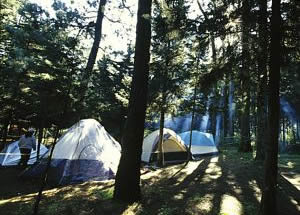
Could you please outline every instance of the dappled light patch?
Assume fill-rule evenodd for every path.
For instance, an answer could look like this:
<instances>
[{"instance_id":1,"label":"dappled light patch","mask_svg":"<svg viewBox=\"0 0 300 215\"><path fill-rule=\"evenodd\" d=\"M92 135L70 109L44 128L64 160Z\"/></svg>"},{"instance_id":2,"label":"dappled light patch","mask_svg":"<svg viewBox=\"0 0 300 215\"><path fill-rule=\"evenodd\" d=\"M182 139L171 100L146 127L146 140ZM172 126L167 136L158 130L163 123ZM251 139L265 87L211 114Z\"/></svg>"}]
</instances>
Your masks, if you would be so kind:
<instances>
[{"instance_id":1,"label":"dappled light patch","mask_svg":"<svg viewBox=\"0 0 300 215\"><path fill-rule=\"evenodd\" d=\"M290 161L286 163L281 163L280 162L279 167L291 169L295 168L296 164L297 163L293 162Z\"/></svg>"},{"instance_id":2,"label":"dappled light patch","mask_svg":"<svg viewBox=\"0 0 300 215\"><path fill-rule=\"evenodd\" d=\"M212 194L206 194L203 196L198 196L198 195L191 199L187 204L187 208L186 210L187 214L209 214L209 213L212 209L214 205L213 206L213 201L214 195Z\"/></svg>"},{"instance_id":3,"label":"dappled light patch","mask_svg":"<svg viewBox=\"0 0 300 215\"><path fill-rule=\"evenodd\" d=\"M283 173L281 174L285 179L289 181L300 191L300 176L299 172L298 174L294 172L291 172L287 173Z\"/></svg>"},{"instance_id":4,"label":"dappled light patch","mask_svg":"<svg viewBox=\"0 0 300 215\"><path fill-rule=\"evenodd\" d=\"M288 169L289 168L294 168L295 167L295 163L293 162L287 162Z\"/></svg>"},{"instance_id":5,"label":"dappled light patch","mask_svg":"<svg viewBox=\"0 0 300 215\"><path fill-rule=\"evenodd\" d=\"M182 171L186 173L186 174L190 174L195 171L204 160L203 159L196 162L189 162L189 163L185 169Z\"/></svg>"},{"instance_id":6,"label":"dappled light patch","mask_svg":"<svg viewBox=\"0 0 300 215\"><path fill-rule=\"evenodd\" d=\"M236 197L229 195L226 194L222 196L221 203L221 209L219 214L222 215L241 215L242 213L242 206L241 204Z\"/></svg>"},{"instance_id":7,"label":"dappled light patch","mask_svg":"<svg viewBox=\"0 0 300 215\"><path fill-rule=\"evenodd\" d=\"M300 190L300 157L299 155L289 154L280 154L279 157L279 165L278 163L279 170L282 176L291 183L299 190Z\"/></svg>"},{"instance_id":8,"label":"dappled light patch","mask_svg":"<svg viewBox=\"0 0 300 215\"><path fill-rule=\"evenodd\" d=\"M228 174L226 179L226 183L231 186L235 186L236 184L236 178L234 174L230 171L228 171Z\"/></svg>"},{"instance_id":9,"label":"dappled light patch","mask_svg":"<svg viewBox=\"0 0 300 215\"><path fill-rule=\"evenodd\" d=\"M187 190L186 189L181 191L172 198L176 200L180 200L184 199L185 194L186 196Z\"/></svg>"},{"instance_id":10,"label":"dappled light patch","mask_svg":"<svg viewBox=\"0 0 300 215\"><path fill-rule=\"evenodd\" d=\"M205 174L202 179L200 183L203 184L211 182L221 177L222 175L222 170L220 166L218 165L219 159L219 157L212 157L209 162L209 163L206 168L204 172Z\"/></svg>"},{"instance_id":11,"label":"dappled light patch","mask_svg":"<svg viewBox=\"0 0 300 215\"><path fill-rule=\"evenodd\" d=\"M112 200L114 185L114 180L98 182L88 182L53 188L44 191L42 200L40 206L40 214L47 215L69 214L84 215L112 214L121 215L129 214L140 215L154 214L159 215L179 215L183 214L192 215L196 214L207 215L251 215L258 210L261 193L260 189L262 181L262 174L258 174L262 169L262 165L253 161L252 163L244 162L240 162L240 158L245 157L233 149L214 157L205 157L198 161L192 161L187 164L170 165L163 168L153 169L142 168L141 174L142 193L143 197L141 202L130 205ZM0 211L11 211L7 215L27 215L32 213L32 209L36 194L37 189L29 188L34 184L17 181L27 187L28 191L16 196L8 195L0 201ZM280 192L279 197L281 201L280 207L293 207L293 211L300 211L298 196L299 191L291 181L286 179L281 171ZM296 213L285 212L287 208L282 208L280 215L288 215ZM287 156L283 163L293 162L298 158L296 157L289 161ZM290 173L293 171L287 171L284 173ZM248 160L247 155L244 160ZM293 179L294 175L289 177Z\"/></svg>"},{"instance_id":12,"label":"dappled light patch","mask_svg":"<svg viewBox=\"0 0 300 215\"><path fill-rule=\"evenodd\" d=\"M177 177L177 183L174 185L177 185L183 182L186 176L187 176L193 173L199 166L203 161L204 160L199 160L201 161L193 162L189 162L187 166L183 169L182 168L181 173L183 177Z\"/></svg>"},{"instance_id":13,"label":"dappled light patch","mask_svg":"<svg viewBox=\"0 0 300 215\"><path fill-rule=\"evenodd\" d=\"M217 163L219 161L219 157L217 156L215 156L210 159L210 163Z\"/></svg>"},{"instance_id":14,"label":"dappled light patch","mask_svg":"<svg viewBox=\"0 0 300 215\"><path fill-rule=\"evenodd\" d=\"M238 195L242 195L243 191L241 186L235 182L234 182L230 184L231 186L232 191L236 194Z\"/></svg>"},{"instance_id":15,"label":"dappled light patch","mask_svg":"<svg viewBox=\"0 0 300 215\"><path fill-rule=\"evenodd\" d=\"M258 184L256 180L254 179L252 180L251 180L248 182L249 188L253 190L253 194L256 198L258 202L260 202L262 193L261 192L260 187L259 189Z\"/></svg>"},{"instance_id":16,"label":"dappled light patch","mask_svg":"<svg viewBox=\"0 0 300 215\"><path fill-rule=\"evenodd\" d=\"M216 162L212 163L210 163L205 171L205 172L208 176L208 177L212 179L216 179L222 176L222 171L220 167L216 164Z\"/></svg>"},{"instance_id":17,"label":"dappled light patch","mask_svg":"<svg viewBox=\"0 0 300 215\"><path fill-rule=\"evenodd\" d=\"M299 212L300 210L300 206L298 202L299 200L300 202L299 198L298 201L293 197L292 196L288 196L288 197L291 202L298 210Z\"/></svg>"},{"instance_id":18,"label":"dappled light patch","mask_svg":"<svg viewBox=\"0 0 300 215\"><path fill-rule=\"evenodd\" d=\"M11 198L4 200L0 200L0 205L4 205L8 203L29 203L34 198L36 194L29 194L27 195L22 195Z\"/></svg>"},{"instance_id":19,"label":"dappled light patch","mask_svg":"<svg viewBox=\"0 0 300 215\"><path fill-rule=\"evenodd\" d=\"M203 159L195 162L189 162L188 165L184 166L184 164L169 166L152 171L150 171L144 174L143 173L141 177L144 183L146 181L147 185L150 185L161 180L163 178L168 179L176 177L176 183L178 184L182 182L186 176L190 174L198 168L199 166L203 161Z\"/></svg>"},{"instance_id":20,"label":"dappled light patch","mask_svg":"<svg viewBox=\"0 0 300 215\"><path fill-rule=\"evenodd\" d=\"M40 207L41 214L75 214L79 215L90 214L93 210L89 204L89 202L97 201L101 200L102 201L112 198L113 189L112 185L112 180L104 182L87 182L82 184L72 185L50 189L43 192L43 197L41 202ZM0 200L0 207L9 207L13 204L18 204L20 208L24 208L19 211L13 211L9 214L21 215L22 214L26 215L31 213L32 207L38 193L31 193L33 194L22 195L10 198L4 200ZM108 210L110 210L115 206L113 206Z\"/></svg>"},{"instance_id":21,"label":"dappled light patch","mask_svg":"<svg viewBox=\"0 0 300 215\"><path fill-rule=\"evenodd\" d=\"M141 204L139 203L134 203L130 205L124 210L125 211L121 214L124 215L135 215L142 211L142 209L143 209Z\"/></svg>"},{"instance_id":22,"label":"dappled light patch","mask_svg":"<svg viewBox=\"0 0 300 215\"><path fill-rule=\"evenodd\" d=\"M95 198L96 197L98 197L98 199L105 200L112 199L113 197L113 193L114 189L112 188L107 188L109 189L102 190L94 189L94 190L91 196Z\"/></svg>"},{"instance_id":23,"label":"dappled light patch","mask_svg":"<svg viewBox=\"0 0 300 215\"><path fill-rule=\"evenodd\" d=\"M200 183L200 185L204 185L212 182L213 179L209 178L211 177L203 177Z\"/></svg>"}]
</instances>

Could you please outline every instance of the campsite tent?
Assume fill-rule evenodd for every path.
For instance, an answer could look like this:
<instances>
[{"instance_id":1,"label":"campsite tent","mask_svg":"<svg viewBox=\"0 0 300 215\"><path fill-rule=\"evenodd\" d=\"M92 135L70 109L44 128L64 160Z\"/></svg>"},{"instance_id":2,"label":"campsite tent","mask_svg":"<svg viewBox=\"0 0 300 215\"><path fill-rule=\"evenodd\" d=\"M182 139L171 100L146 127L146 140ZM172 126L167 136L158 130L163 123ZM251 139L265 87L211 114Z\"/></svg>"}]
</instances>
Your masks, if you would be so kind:
<instances>
[{"instance_id":1,"label":"campsite tent","mask_svg":"<svg viewBox=\"0 0 300 215\"><path fill-rule=\"evenodd\" d=\"M117 170L121 153L121 148L118 142L106 132L105 128L100 123L93 119L86 119L78 122L71 127L67 131L59 140L55 146L52 157L50 168L48 172L48 183L55 185L62 185L78 183L91 180L99 181L113 178ZM23 177L40 177L45 170L46 165L50 152L48 152L41 161L23 173Z\"/></svg>"},{"instance_id":2,"label":"campsite tent","mask_svg":"<svg viewBox=\"0 0 300 215\"><path fill-rule=\"evenodd\" d=\"M18 146L18 142L20 141L15 141L6 146L1 152L0 155L0 165L3 166L11 166L18 165L19 162L21 158L20 151ZM37 150L32 150L31 153L30 158L28 162L28 164L32 164L36 162L37 158ZM40 156L44 155L48 150L47 147L42 144L40 146ZM37 145L36 148L38 147Z\"/></svg>"},{"instance_id":3,"label":"campsite tent","mask_svg":"<svg viewBox=\"0 0 300 215\"><path fill-rule=\"evenodd\" d=\"M169 129L165 128L163 130L163 146L164 156L165 162L170 163L174 162L183 161L187 159L187 157L188 153L183 141L181 139L175 132ZM157 160L158 149L159 135L159 129L151 133L144 139L143 144L142 161L147 163L152 162Z\"/></svg>"},{"instance_id":4,"label":"campsite tent","mask_svg":"<svg viewBox=\"0 0 300 215\"><path fill-rule=\"evenodd\" d=\"M208 133L201 132L193 129L192 134L191 152L194 158L195 157L205 154L213 154L218 152L218 150L214 143L213 136L212 134ZM182 139L183 140L185 145L188 147L190 142L190 131L188 131L186 132L180 133L179 135Z\"/></svg>"}]
</instances>

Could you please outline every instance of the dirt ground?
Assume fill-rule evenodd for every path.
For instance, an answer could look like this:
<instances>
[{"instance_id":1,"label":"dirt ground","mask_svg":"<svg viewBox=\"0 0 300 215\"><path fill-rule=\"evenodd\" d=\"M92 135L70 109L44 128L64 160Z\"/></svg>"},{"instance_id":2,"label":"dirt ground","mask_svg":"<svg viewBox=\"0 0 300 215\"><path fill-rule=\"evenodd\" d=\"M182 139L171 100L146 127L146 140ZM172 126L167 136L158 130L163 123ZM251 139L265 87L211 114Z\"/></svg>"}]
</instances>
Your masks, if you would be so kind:
<instances>
[{"instance_id":1,"label":"dirt ground","mask_svg":"<svg viewBox=\"0 0 300 215\"><path fill-rule=\"evenodd\" d=\"M43 195L40 207L40 214L47 215L69 215L73 214L80 215L110 215L128 214L147 215L180 215L184 214L191 215L254 215L258 213L263 176L263 164L252 160L252 154L240 154L234 148L224 149L219 155L211 157L204 157L185 166L183 164L171 165L164 168L156 169L143 168L141 181L143 197L142 201L130 205L112 201L113 185L114 181L98 182L89 182L81 184L55 188L47 187ZM24 215L32 214L32 207L40 184L35 181L22 181L18 176L21 170L14 168L0 168L0 215ZM278 183L278 207L279 215L300 215L300 156L280 156Z\"/></svg>"}]
</instances>

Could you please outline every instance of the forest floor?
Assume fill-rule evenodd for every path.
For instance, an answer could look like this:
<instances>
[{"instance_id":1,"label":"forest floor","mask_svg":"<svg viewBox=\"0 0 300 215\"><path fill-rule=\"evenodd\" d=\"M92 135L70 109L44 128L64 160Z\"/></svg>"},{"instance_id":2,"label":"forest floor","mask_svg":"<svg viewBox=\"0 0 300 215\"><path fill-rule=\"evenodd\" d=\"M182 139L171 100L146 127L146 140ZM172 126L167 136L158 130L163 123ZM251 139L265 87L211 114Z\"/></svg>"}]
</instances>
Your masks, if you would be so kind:
<instances>
[{"instance_id":1,"label":"forest floor","mask_svg":"<svg viewBox=\"0 0 300 215\"><path fill-rule=\"evenodd\" d=\"M172 165L158 169L151 169L143 168L141 179L143 197L142 201L132 204L127 204L113 201L112 197L114 184L113 180L102 182L92 182L53 188L47 187L43 193L43 198L40 204L39 215L126 215L181 215L185 214L190 215L256 215L259 207L263 177L263 164L253 160L253 153L240 153L233 147L224 147L218 155L210 157L204 157L196 161L191 161L186 166L182 164ZM32 210L39 184L32 181L22 181L17 177L20 170L13 168L0 168L0 215L32 215ZM278 197L278 205L279 215L300 215L300 155L289 155L285 154L279 156Z\"/></svg>"}]
</instances>

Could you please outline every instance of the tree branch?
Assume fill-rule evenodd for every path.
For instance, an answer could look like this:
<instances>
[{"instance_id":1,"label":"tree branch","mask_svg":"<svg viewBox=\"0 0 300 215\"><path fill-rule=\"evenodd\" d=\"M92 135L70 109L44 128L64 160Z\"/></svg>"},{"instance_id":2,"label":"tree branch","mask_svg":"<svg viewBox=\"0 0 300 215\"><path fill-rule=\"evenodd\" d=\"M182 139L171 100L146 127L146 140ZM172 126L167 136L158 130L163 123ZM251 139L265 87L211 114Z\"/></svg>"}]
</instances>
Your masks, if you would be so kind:
<instances>
[{"instance_id":1,"label":"tree branch","mask_svg":"<svg viewBox=\"0 0 300 215\"><path fill-rule=\"evenodd\" d=\"M114 20L105 15L103 16L109 21L113 23L122 23L120 19L116 20Z\"/></svg>"}]
</instances>

